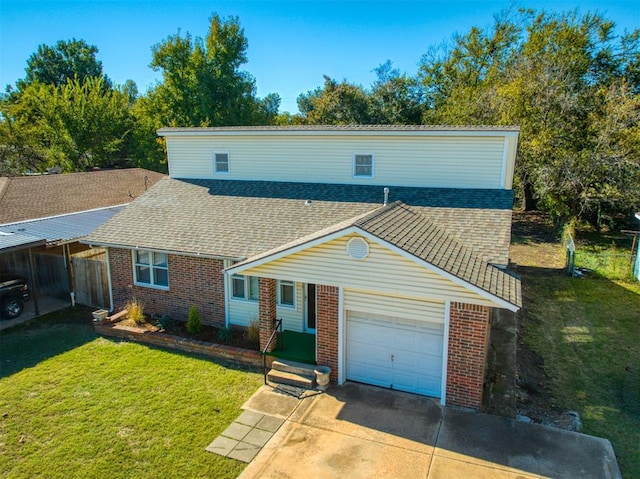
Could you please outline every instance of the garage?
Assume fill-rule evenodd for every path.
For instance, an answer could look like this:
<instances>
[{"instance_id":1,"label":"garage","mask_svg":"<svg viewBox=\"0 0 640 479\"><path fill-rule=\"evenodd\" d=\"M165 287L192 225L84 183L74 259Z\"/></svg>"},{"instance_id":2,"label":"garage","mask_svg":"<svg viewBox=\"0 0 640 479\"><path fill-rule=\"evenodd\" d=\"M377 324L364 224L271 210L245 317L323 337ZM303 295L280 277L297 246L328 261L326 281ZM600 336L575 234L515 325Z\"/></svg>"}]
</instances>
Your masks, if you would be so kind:
<instances>
[{"instance_id":1,"label":"garage","mask_svg":"<svg viewBox=\"0 0 640 479\"><path fill-rule=\"evenodd\" d=\"M444 326L438 323L352 311L347 311L346 332L346 379L378 386L434 397L441 397Z\"/></svg>"}]
</instances>

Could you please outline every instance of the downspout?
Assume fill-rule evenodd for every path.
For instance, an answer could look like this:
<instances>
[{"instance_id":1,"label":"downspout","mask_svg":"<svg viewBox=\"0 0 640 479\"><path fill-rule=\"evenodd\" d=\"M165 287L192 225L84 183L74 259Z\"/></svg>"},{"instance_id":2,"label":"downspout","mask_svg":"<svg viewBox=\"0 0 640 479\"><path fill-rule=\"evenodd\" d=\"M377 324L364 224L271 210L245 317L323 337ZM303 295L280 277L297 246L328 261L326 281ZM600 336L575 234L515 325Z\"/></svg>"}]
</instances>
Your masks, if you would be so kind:
<instances>
[{"instance_id":1,"label":"downspout","mask_svg":"<svg viewBox=\"0 0 640 479\"><path fill-rule=\"evenodd\" d=\"M224 278L223 282L224 290L224 297L225 319L225 326L229 328L229 323L230 319L229 314L229 274L225 271L223 272ZM232 260L228 260L224 259L223 265L225 270L233 264Z\"/></svg>"}]
</instances>

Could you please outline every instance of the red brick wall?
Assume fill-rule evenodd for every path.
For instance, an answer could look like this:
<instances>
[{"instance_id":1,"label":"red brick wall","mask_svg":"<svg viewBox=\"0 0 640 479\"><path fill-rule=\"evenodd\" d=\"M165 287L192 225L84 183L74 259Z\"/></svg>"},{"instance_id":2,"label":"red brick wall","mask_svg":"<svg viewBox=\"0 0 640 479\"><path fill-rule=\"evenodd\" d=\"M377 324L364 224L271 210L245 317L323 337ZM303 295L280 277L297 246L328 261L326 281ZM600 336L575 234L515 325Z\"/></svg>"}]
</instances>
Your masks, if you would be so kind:
<instances>
[{"instance_id":1,"label":"red brick wall","mask_svg":"<svg viewBox=\"0 0 640 479\"><path fill-rule=\"evenodd\" d=\"M132 254L130 250L109 248L109 259L115 311L121 310L131 298L136 298L143 302L145 313L161 315L168 314L172 319L186 321L190 306L194 303L199 310L203 324L225 325L223 261L219 260L175 255L168 255L169 291L134 285Z\"/></svg>"},{"instance_id":2,"label":"red brick wall","mask_svg":"<svg viewBox=\"0 0 640 479\"><path fill-rule=\"evenodd\" d=\"M317 361L318 365L330 366L332 372L330 378L333 383L337 383L338 373L338 333L339 297L338 288L333 286L318 285L316 290L317 292L317 301L316 305L317 311L316 337L317 343Z\"/></svg>"},{"instance_id":3,"label":"red brick wall","mask_svg":"<svg viewBox=\"0 0 640 479\"><path fill-rule=\"evenodd\" d=\"M259 311L260 333L260 349L264 350L273 332L276 318L276 282L274 279L264 278L259 278ZM273 350L276 345L275 339L269 346L269 352Z\"/></svg>"},{"instance_id":4,"label":"red brick wall","mask_svg":"<svg viewBox=\"0 0 640 479\"><path fill-rule=\"evenodd\" d=\"M450 312L446 397L446 401L448 405L468 407L477 409L481 407L487 350L488 346L490 307L460 303L451 303Z\"/></svg>"}]
</instances>

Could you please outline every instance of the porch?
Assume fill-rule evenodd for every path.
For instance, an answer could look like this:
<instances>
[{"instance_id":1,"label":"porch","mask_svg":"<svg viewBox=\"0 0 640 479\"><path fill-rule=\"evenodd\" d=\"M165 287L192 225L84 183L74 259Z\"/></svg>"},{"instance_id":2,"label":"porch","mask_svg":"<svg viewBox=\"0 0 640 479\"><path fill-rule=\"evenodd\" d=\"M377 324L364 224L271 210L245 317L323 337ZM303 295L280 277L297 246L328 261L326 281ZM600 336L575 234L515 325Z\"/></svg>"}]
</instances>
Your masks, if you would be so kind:
<instances>
[{"instance_id":1,"label":"porch","mask_svg":"<svg viewBox=\"0 0 640 479\"><path fill-rule=\"evenodd\" d=\"M285 359L312 365L316 365L316 335L314 334L297 332L285 330L278 334L278 339L275 349L268 354L279 359Z\"/></svg>"}]
</instances>

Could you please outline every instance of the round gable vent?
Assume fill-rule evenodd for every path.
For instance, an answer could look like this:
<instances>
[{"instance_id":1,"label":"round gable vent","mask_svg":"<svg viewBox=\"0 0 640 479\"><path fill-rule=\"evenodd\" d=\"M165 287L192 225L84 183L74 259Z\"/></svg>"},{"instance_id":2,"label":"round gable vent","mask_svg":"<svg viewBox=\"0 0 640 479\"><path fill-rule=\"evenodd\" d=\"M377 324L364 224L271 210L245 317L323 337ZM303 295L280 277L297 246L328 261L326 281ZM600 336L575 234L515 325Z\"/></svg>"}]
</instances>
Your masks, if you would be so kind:
<instances>
[{"instance_id":1,"label":"round gable vent","mask_svg":"<svg viewBox=\"0 0 640 479\"><path fill-rule=\"evenodd\" d=\"M369 248L368 244L366 240L360 237L354 237L349 240L346 246L346 249L349 256L354 259L361 260L367 257L369 253Z\"/></svg>"}]
</instances>

